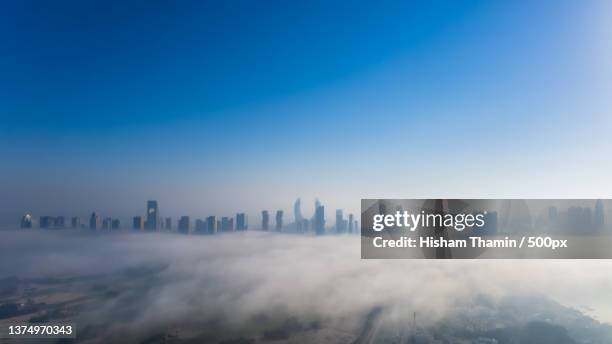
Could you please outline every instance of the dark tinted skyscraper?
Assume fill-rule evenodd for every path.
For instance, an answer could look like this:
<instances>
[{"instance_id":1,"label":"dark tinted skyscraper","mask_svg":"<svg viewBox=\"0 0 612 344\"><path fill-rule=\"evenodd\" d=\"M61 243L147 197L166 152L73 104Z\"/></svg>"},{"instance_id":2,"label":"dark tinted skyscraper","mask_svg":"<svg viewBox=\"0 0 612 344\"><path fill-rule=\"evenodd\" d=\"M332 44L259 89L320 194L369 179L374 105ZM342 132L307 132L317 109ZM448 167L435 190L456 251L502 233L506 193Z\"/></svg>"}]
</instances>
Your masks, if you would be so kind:
<instances>
[{"instance_id":1,"label":"dark tinted skyscraper","mask_svg":"<svg viewBox=\"0 0 612 344\"><path fill-rule=\"evenodd\" d=\"M158 226L158 215L159 217L158 209L158 205L157 201L153 200L149 200L148 202L147 200L147 216L145 224L145 229L149 231L153 231L157 230Z\"/></svg>"},{"instance_id":2,"label":"dark tinted skyscraper","mask_svg":"<svg viewBox=\"0 0 612 344\"><path fill-rule=\"evenodd\" d=\"M234 228L233 218L227 217L222 217L221 222L221 231L224 232L230 232L234 230L233 226Z\"/></svg>"},{"instance_id":3,"label":"dark tinted skyscraper","mask_svg":"<svg viewBox=\"0 0 612 344\"><path fill-rule=\"evenodd\" d=\"M343 233L344 231L344 224L345 224L343 216L343 212L341 209L337 209L336 212L336 225L335 223L337 233Z\"/></svg>"},{"instance_id":4,"label":"dark tinted skyscraper","mask_svg":"<svg viewBox=\"0 0 612 344\"><path fill-rule=\"evenodd\" d=\"M247 219L247 217L245 213L237 213L236 216L236 230L238 231L242 231L247 230L248 226Z\"/></svg>"},{"instance_id":5,"label":"dark tinted skyscraper","mask_svg":"<svg viewBox=\"0 0 612 344\"><path fill-rule=\"evenodd\" d=\"M132 228L135 230L142 230L144 227L143 218L140 216L136 216L134 217L133 218L133 224Z\"/></svg>"},{"instance_id":6,"label":"dark tinted skyscraper","mask_svg":"<svg viewBox=\"0 0 612 344\"><path fill-rule=\"evenodd\" d=\"M283 211L281 210L277 210L275 218L276 220L276 231L280 232L281 230L282 232L283 222Z\"/></svg>"},{"instance_id":7,"label":"dark tinted skyscraper","mask_svg":"<svg viewBox=\"0 0 612 344\"><path fill-rule=\"evenodd\" d=\"M206 222L207 230L209 234L216 234L217 232L217 223L216 216L209 216L208 218L207 216Z\"/></svg>"},{"instance_id":8,"label":"dark tinted skyscraper","mask_svg":"<svg viewBox=\"0 0 612 344\"><path fill-rule=\"evenodd\" d=\"M178 223L178 232L185 234L188 234L190 231L190 220L189 216L181 216Z\"/></svg>"},{"instance_id":9,"label":"dark tinted skyscraper","mask_svg":"<svg viewBox=\"0 0 612 344\"><path fill-rule=\"evenodd\" d=\"M27 213L22 217L20 224L20 227L25 229L26 228L32 228L32 223L33 223L31 214Z\"/></svg>"},{"instance_id":10,"label":"dark tinted skyscraper","mask_svg":"<svg viewBox=\"0 0 612 344\"><path fill-rule=\"evenodd\" d=\"M267 231L269 230L269 214L267 210L263 210L265 211L262 211L262 230Z\"/></svg>"},{"instance_id":11,"label":"dark tinted skyscraper","mask_svg":"<svg viewBox=\"0 0 612 344\"><path fill-rule=\"evenodd\" d=\"M100 227L100 218L94 211L90 217L89 224L89 228L92 230L98 230Z\"/></svg>"},{"instance_id":12,"label":"dark tinted skyscraper","mask_svg":"<svg viewBox=\"0 0 612 344\"><path fill-rule=\"evenodd\" d=\"M315 210L315 214L313 219L315 232L317 235L321 235L325 234L325 227L324 210L324 206L320 205L318 205Z\"/></svg>"}]
</instances>

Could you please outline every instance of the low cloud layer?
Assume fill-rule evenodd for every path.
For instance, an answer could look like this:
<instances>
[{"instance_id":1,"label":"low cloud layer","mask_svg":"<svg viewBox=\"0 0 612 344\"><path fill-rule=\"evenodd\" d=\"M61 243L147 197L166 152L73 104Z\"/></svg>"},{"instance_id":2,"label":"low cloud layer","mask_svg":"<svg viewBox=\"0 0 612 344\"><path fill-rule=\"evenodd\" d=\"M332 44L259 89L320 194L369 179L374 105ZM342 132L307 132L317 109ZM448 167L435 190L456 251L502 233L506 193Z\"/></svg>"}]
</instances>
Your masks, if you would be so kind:
<instances>
[{"instance_id":1,"label":"low cloud layer","mask_svg":"<svg viewBox=\"0 0 612 344\"><path fill-rule=\"evenodd\" d=\"M114 331L136 331L153 327L195 322L221 323L228 328L239 328L260 317L278 314L295 316L300 319L323 319L346 328L357 328L364 315L377 307L400 310L410 313L418 312L420 321L429 322L443 318L458 305L482 296L497 300L515 296L530 295L549 297L563 305L585 310L601 321L612 322L612 273L612 261L496 261L360 260L359 237L340 236L312 237L255 232L202 237L165 234L121 234L96 236L72 232L0 231L0 278L15 276L25 279L71 276L113 275L131 268L160 267L158 273L140 278L134 271L134 281L114 283L122 295L89 313L91 321L107 317L129 317L129 326L116 323Z\"/></svg>"}]
</instances>

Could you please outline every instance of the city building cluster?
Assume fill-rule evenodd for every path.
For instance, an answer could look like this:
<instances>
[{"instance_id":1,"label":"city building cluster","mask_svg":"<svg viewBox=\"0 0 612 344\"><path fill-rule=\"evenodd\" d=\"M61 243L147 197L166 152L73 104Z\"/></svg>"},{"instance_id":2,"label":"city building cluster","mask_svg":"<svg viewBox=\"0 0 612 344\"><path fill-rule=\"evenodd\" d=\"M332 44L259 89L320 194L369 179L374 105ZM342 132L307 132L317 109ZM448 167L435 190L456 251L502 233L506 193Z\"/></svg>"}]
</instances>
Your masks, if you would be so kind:
<instances>
[{"instance_id":1,"label":"city building cluster","mask_svg":"<svg viewBox=\"0 0 612 344\"><path fill-rule=\"evenodd\" d=\"M190 216L180 216L174 228L172 217L161 217L157 200L149 200L146 204L146 212L144 216L140 215L134 216L129 227L122 223L118 218L106 217L102 218L98 213L94 212L90 215L87 222L81 223L81 217L71 217L69 227L64 216L40 216L38 224L41 229L79 228L88 229L92 231L107 231L125 229L129 228L135 231L150 232L165 231L186 234L205 234L209 235L226 232L245 231L249 229L248 217L246 213L237 213L234 217L228 216L218 217L214 215L202 219L198 218L192 221ZM257 230L292 233L309 233L320 235L332 233L345 234L355 234L360 233L358 222L354 219L354 215L350 214L345 219L341 209L336 210L335 226L326 227L325 214L325 207L315 200L315 211L313 217L309 219L303 216L301 210L301 200L297 199L294 205L294 217L293 222L284 222L284 210L277 210L274 214L274 223L271 223L271 213L267 210L261 211L261 219L260 226L253 228ZM34 217L28 212L21 219L20 227L24 229L34 227Z\"/></svg>"}]
</instances>

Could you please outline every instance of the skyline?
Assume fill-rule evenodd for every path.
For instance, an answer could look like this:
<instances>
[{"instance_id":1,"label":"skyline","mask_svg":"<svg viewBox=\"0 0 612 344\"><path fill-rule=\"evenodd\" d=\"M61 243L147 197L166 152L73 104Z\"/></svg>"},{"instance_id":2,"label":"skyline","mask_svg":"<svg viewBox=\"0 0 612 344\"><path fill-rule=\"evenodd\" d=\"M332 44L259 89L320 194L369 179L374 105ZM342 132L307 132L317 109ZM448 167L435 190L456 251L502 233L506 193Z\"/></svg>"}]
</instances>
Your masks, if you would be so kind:
<instances>
[{"instance_id":1,"label":"skyline","mask_svg":"<svg viewBox=\"0 0 612 344\"><path fill-rule=\"evenodd\" d=\"M19 225L10 225L5 229L30 229L34 228L47 229L87 229L95 231L129 229L147 232L155 232L162 231L186 234L215 234L219 232L230 232L252 230L289 233L305 234L309 233L318 235L329 234L358 234L359 221L354 219L354 213L349 213L345 219L342 214L342 209L336 209L335 222L325 220L324 207L317 198L315 202L315 210L311 218L307 218L303 216L300 197L294 202L292 217L283 218L283 210L276 210L274 224L270 226L269 210L261 210L260 225L255 224L249 228L249 214L242 212L236 212L230 216L220 216L214 215L196 216L183 214L175 217L165 215L160 211L157 200L147 200L145 214L129 216L127 222L125 217L110 216L109 214L101 214L95 211L84 217L80 216L58 214L52 215L34 214L27 212L22 216Z\"/></svg>"},{"instance_id":2,"label":"skyline","mask_svg":"<svg viewBox=\"0 0 612 344\"><path fill-rule=\"evenodd\" d=\"M117 6L66 1L35 5L27 2L1 4L0 25L9 34L0 38L7 53L0 58L0 70L6 82L0 84L0 179L10 182L0 183L0 226L12 223L26 211L56 213L68 208L82 215L99 208L100 212L127 215L135 212L141 199L158 199L170 214L206 212L222 214L237 208L256 215L264 198L268 208L292 212L288 205L298 196L309 202L317 197L336 207L357 214L360 198L532 198L612 198L610 154L612 70L612 33L608 28L612 4L602 1L483 2L397 3L312 4L304 5L271 2L264 5L185 2L179 4L155 2Z\"/></svg>"}]
</instances>

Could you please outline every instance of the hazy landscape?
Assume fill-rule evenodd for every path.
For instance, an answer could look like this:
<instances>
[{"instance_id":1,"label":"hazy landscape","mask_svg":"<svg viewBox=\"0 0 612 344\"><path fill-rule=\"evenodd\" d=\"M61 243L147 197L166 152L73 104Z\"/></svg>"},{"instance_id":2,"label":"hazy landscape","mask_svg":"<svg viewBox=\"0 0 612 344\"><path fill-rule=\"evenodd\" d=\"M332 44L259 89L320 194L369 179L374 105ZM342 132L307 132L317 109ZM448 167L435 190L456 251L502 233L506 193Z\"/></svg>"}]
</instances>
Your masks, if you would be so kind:
<instances>
[{"instance_id":1,"label":"hazy landscape","mask_svg":"<svg viewBox=\"0 0 612 344\"><path fill-rule=\"evenodd\" d=\"M77 326L77 343L254 343L259 342L416 343L608 343L612 341L611 263L606 261L442 261L420 260L360 260L359 237L339 236L320 237L258 232L232 233L215 236L189 236L160 233L119 233L93 234L76 231L8 230L0 233L0 324L19 322L74 322Z\"/></svg>"}]
</instances>

